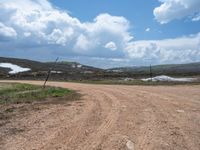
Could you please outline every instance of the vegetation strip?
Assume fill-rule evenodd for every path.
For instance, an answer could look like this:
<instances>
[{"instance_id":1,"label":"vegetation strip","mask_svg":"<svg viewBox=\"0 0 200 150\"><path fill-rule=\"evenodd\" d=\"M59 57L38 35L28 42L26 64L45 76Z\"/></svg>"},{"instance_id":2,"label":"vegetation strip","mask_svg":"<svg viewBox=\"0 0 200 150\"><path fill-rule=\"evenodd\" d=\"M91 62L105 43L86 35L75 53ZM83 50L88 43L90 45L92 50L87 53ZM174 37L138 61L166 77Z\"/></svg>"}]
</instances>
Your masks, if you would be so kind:
<instances>
[{"instance_id":1,"label":"vegetation strip","mask_svg":"<svg viewBox=\"0 0 200 150\"><path fill-rule=\"evenodd\" d=\"M35 101L41 101L51 97L63 97L67 95L74 94L75 92L71 90L57 87L48 87L44 89L41 87L36 85L22 84L7 84L4 83L0 84L0 104L15 103L29 103Z\"/></svg>"}]
</instances>

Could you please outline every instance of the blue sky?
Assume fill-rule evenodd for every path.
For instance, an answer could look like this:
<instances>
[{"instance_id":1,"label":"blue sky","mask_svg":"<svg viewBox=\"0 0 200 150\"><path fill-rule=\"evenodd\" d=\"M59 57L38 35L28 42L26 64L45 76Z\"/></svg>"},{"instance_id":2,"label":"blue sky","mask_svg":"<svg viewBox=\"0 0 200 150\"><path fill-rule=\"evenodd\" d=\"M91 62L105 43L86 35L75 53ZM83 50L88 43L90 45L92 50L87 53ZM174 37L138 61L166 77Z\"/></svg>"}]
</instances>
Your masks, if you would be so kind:
<instances>
[{"instance_id":1,"label":"blue sky","mask_svg":"<svg viewBox=\"0 0 200 150\"><path fill-rule=\"evenodd\" d=\"M180 36L191 34L195 34L200 31L200 21L193 22L189 21L185 18L180 20L174 20L170 23L162 25L156 21L153 12L154 8L158 7L161 3L157 0L126 0L122 1L122 0L118 1L114 0L87 0L76 2L78 1L70 0L66 1L60 0L51 0L51 2L61 9L66 10L70 12L72 16L78 17L80 21L91 21L97 16L102 13L108 13L114 16L123 16L130 21L132 27L130 30L134 36L136 40L152 40L170 38L174 38ZM150 28L152 32L145 32L145 28Z\"/></svg>"},{"instance_id":2,"label":"blue sky","mask_svg":"<svg viewBox=\"0 0 200 150\"><path fill-rule=\"evenodd\" d=\"M126 0L122 1L110 0L109 1L103 0L84 0L78 1L70 0L66 1L60 0L22 0L18 2L11 0L0 0L0 56L11 57L25 58L44 61L54 60L57 56L62 60L77 61L89 65L105 68L123 66L145 65L149 63L155 64L186 63L200 61L200 0Z\"/></svg>"}]
</instances>

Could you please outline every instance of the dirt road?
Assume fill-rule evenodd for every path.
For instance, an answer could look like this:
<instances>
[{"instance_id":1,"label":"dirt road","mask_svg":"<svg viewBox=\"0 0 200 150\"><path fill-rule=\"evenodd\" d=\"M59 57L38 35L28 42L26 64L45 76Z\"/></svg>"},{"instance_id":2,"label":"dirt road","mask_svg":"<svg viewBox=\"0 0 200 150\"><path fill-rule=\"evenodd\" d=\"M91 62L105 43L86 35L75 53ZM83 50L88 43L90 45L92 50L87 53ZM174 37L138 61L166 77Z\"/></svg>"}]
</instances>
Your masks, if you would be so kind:
<instances>
[{"instance_id":1,"label":"dirt road","mask_svg":"<svg viewBox=\"0 0 200 150\"><path fill-rule=\"evenodd\" d=\"M11 123L7 126L16 126L25 130L18 132L10 137L9 134L0 133L2 139L1 148L7 150L53 150L57 149L68 150L151 150L200 150L200 86L144 86L103 85L94 85L73 83L57 82L52 82L48 85L70 88L78 91L83 95L82 100L70 103L70 105L49 105L38 111L25 115ZM42 84L41 82L33 81L18 81L23 83Z\"/></svg>"}]
</instances>

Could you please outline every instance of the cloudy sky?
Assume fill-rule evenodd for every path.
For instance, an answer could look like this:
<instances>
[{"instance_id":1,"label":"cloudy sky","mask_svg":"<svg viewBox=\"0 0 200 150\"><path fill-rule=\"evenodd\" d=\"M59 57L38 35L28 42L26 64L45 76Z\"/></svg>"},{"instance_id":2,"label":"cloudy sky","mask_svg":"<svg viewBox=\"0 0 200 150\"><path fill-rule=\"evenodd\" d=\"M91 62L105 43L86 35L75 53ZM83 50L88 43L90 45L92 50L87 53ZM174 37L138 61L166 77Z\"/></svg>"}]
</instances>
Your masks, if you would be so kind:
<instances>
[{"instance_id":1,"label":"cloudy sky","mask_svg":"<svg viewBox=\"0 0 200 150\"><path fill-rule=\"evenodd\" d=\"M121 66L130 66L151 64L182 63L195 62L200 61L200 0L118 0L120 1L112 0L58 0L0 0L0 56L9 57L26 58L35 60L46 61L55 60L56 57L60 57L60 60L76 61L85 64L105 68Z\"/></svg>"}]
</instances>

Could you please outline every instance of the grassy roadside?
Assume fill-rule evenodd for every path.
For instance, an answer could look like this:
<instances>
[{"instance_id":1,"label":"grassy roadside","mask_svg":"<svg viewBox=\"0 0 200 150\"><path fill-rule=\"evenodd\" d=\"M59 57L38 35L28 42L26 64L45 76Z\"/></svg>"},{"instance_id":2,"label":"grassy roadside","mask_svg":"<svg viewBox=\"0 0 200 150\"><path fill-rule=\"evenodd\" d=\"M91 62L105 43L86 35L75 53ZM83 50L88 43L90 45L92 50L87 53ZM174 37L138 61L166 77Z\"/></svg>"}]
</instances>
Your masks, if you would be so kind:
<instances>
[{"instance_id":1,"label":"grassy roadside","mask_svg":"<svg viewBox=\"0 0 200 150\"><path fill-rule=\"evenodd\" d=\"M4 83L0 83L0 104L11 104L26 103L30 103L36 101L43 101L49 98L55 98L68 97L72 97L72 95L76 96L76 92L71 90L57 87L48 87L44 89L40 86L35 85L23 84L16 84Z\"/></svg>"},{"instance_id":2,"label":"grassy roadside","mask_svg":"<svg viewBox=\"0 0 200 150\"><path fill-rule=\"evenodd\" d=\"M40 86L27 84L5 83L0 83L0 133L2 129L4 132L4 127L6 127L6 124L10 122L14 119L14 120L20 118L25 115L28 114L36 112L34 111L39 111L39 110L48 108L48 104L55 105L59 104L68 106L70 101L80 100L80 94L72 90L56 87L47 87L44 89ZM8 129L12 134L12 128Z\"/></svg>"}]
</instances>

